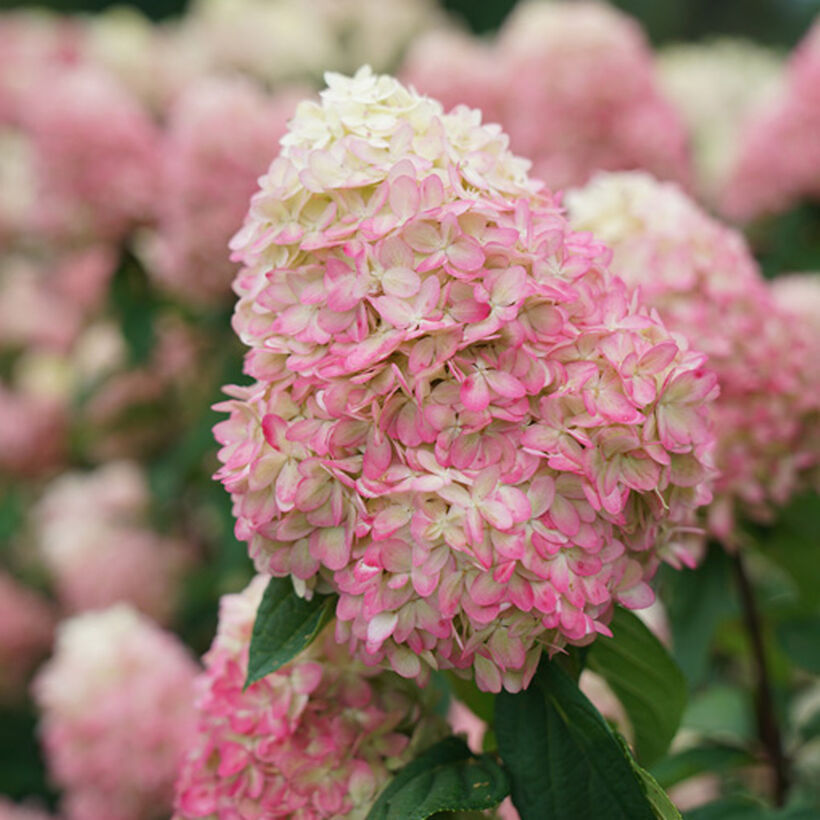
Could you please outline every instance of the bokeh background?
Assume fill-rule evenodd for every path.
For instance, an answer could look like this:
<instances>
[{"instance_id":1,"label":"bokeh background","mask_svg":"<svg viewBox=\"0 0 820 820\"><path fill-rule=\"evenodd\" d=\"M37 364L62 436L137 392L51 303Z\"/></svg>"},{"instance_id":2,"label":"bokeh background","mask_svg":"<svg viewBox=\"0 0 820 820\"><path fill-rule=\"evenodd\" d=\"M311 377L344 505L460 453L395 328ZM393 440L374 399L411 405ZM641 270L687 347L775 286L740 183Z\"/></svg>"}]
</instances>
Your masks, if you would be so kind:
<instances>
[{"instance_id":1,"label":"bokeh background","mask_svg":"<svg viewBox=\"0 0 820 820\"><path fill-rule=\"evenodd\" d=\"M20 252L0 247L1 282L47 281L59 267L63 282L76 282L54 305L28 293L16 303L18 311L43 311L34 332L25 328L0 338L0 425L0 570L36 596L26 623L41 617L41 637L32 636L33 654L21 674L27 680L48 653L54 624L71 613L108 604L108 591L133 603L173 633L198 657L207 649L215 630L219 595L240 589L253 574L245 545L236 540L229 496L211 477L217 466L212 428L222 415L209 407L220 399L221 385L243 382L241 346L230 329L232 299L221 279L210 293L197 293L153 241L131 225L85 245L74 235ZM738 597L730 591L730 558L713 545L696 573L661 573L677 658L688 678L693 697L683 725L690 743L685 752L665 758L654 772L663 786L689 788L694 796L681 798L692 806L723 796L748 802L769 789L755 755L754 713L748 686L751 674ZM798 495L769 522L746 526L743 537L760 548L752 559L770 644L770 661L790 752L800 759L798 794L806 805L820 793L820 675L817 538L820 522L816 494ZM640 23L654 49L729 36L768 46L781 62L810 29L820 10L820 0L622 0L614 4ZM49 811L59 809L60 789L49 774L38 737L39 714L22 681L12 681L13 656L0 656L0 797L35 800ZM804 196L742 226L767 279L795 271L820 271L820 204ZM444 0L440 7L461 27L490 38L515 5L514 0ZM279 135L301 89L309 94L321 71L305 76L262 117L242 150L265 154L268 134ZM43 8L84 19L116 4L62 0L38 4L0 0L0 12ZM145 0L130 6L165 26L185 17L187 4L178 0ZM193 113L187 125L180 114L178 164L194 133L208 126ZM213 256L209 247L198 257L197 236L188 237L183 266L205 266ZM220 198L224 189L203 183L186 194L195 202ZM119 136L104 131L109 109L100 108L100 151ZM20 442L35 418L43 422L28 452ZM93 545L125 545L112 557L93 557ZM35 410L14 401L24 393L45 397ZM26 628L4 614L8 634L22 635ZM245 110L269 90L261 86L249 92ZM730 816L702 810L686 816L701 820ZM42 331L61 327L61 321L71 325L63 339ZM10 592L3 592L9 610L24 611ZM46 113L58 110L59 94L43 103ZM65 133L51 147L57 153L72 137ZM24 449L18 461L7 454ZM153 261L166 273L156 276ZM106 55L117 66L117 53Z\"/></svg>"}]
</instances>

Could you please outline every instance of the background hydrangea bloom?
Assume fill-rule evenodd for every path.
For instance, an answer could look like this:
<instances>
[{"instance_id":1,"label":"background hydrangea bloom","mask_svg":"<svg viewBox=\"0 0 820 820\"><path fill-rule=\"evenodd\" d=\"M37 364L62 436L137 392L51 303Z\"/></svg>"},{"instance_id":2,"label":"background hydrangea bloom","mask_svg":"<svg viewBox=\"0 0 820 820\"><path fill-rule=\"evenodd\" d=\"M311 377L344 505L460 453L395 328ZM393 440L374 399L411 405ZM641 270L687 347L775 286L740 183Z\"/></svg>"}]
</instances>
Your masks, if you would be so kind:
<instances>
[{"instance_id":1,"label":"background hydrangea bloom","mask_svg":"<svg viewBox=\"0 0 820 820\"><path fill-rule=\"evenodd\" d=\"M231 417L215 427L223 466L218 475L233 496L237 527L260 571L291 578L305 596L317 586L339 592L337 637L368 663L384 662L406 677L423 677L430 666L474 670L481 688L517 690L531 677L541 652L606 633L612 605L645 606L653 599L647 583L660 560L686 553L677 530L690 524L694 508L710 498L705 486L711 437L703 420L703 405L714 393L715 377L701 368L703 357L675 341L655 318L639 309L621 281L607 272L608 250L590 237L574 233L550 196L538 194L497 126L481 126L479 113L462 107L445 116L439 104L363 68L353 79L331 74L320 104L303 102L232 246L245 266L233 286L240 296L233 325L250 350L245 367L257 384L229 391L235 397L221 406Z\"/></svg>"},{"instance_id":2,"label":"background hydrangea bloom","mask_svg":"<svg viewBox=\"0 0 820 820\"><path fill-rule=\"evenodd\" d=\"M468 46L461 34L445 37L437 32L429 44L422 39L408 57L402 77L409 83L440 100L448 108L462 103L482 109L486 121L499 122L509 135L514 150L534 160L533 174L555 189L584 183L595 170L645 168L659 176L687 182L689 174L686 132L675 110L660 94L650 49L638 24L613 8L595 2L537 2L520 2L500 30L496 44Z\"/></svg>"},{"instance_id":3,"label":"background hydrangea bloom","mask_svg":"<svg viewBox=\"0 0 820 820\"><path fill-rule=\"evenodd\" d=\"M820 21L817 21L790 58L787 66L784 90L747 122L736 161L722 197L722 210L731 218L746 221L765 214L784 210L800 199L820 199L820 41Z\"/></svg>"},{"instance_id":4,"label":"background hydrangea bloom","mask_svg":"<svg viewBox=\"0 0 820 820\"><path fill-rule=\"evenodd\" d=\"M0 347L23 348L43 348L63 352L67 351L78 335L87 317L100 305L116 264L115 257L106 246L89 246L84 249L72 252L31 254L8 254L0 257Z\"/></svg>"},{"instance_id":5,"label":"background hydrangea bloom","mask_svg":"<svg viewBox=\"0 0 820 820\"><path fill-rule=\"evenodd\" d=\"M43 67L33 80L21 116L21 124L31 140L36 177L37 205L33 219L33 230L60 241L85 241L91 238L118 240L127 230L150 219L155 193L154 182L158 157L158 132L147 112L113 76L90 64L82 64L71 67Z\"/></svg>"},{"instance_id":6,"label":"background hydrangea bloom","mask_svg":"<svg viewBox=\"0 0 820 820\"><path fill-rule=\"evenodd\" d=\"M819 451L811 444L820 405L820 377L813 366L803 322L782 311L761 275L741 235L707 216L674 185L661 183L644 174L599 174L586 188L568 193L567 204L574 227L593 232L613 248L613 268L659 312L670 328L692 340L709 356L709 364L718 375L721 393L714 409L717 442L716 465L721 472L709 516L713 533L725 539L732 539L734 506L756 519L767 520L772 507L783 505L801 483L802 474L816 465Z\"/></svg>"},{"instance_id":7,"label":"background hydrangea bloom","mask_svg":"<svg viewBox=\"0 0 820 820\"><path fill-rule=\"evenodd\" d=\"M146 525L148 492L146 480L136 463L112 461L90 473L65 473L48 485L35 511L39 555L53 579L60 602L70 611L104 608L118 601L126 601L160 621L167 620L176 606L180 571L184 565L182 545L150 530Z\"/></svg>"},{"instance_id":8,"label":"background hydrangea bloom","mask_svg":"<svg viewBox=\"0 0 820 820\"><path fill-rule=\"evenodd\" d=\"M176 819L251 820L343 818L364 818L390 775L447 731L443 720L433 716L423 693L394 674L379 672L352 661L344 648L336 645L328 631L286 666L243 690L254 618L268 579L258 575L242 593L222 597L217 635L205 658L206 670L198 680L197 706L199 718L196 743L187 757L176 786Z\"/></svg>"},{"instance_id":9,"label":"background hydrangea bloom","mask_svg":"<svg viewBox=\"0 0 820 820\"><path fill-rule=\"evenodd\" d=\"M76 616L59 624L55 655L34 679L33 694L42 713L41 736L49 769L55 782L64 790L62 813L69 820L159 820L170 812L174 778L194 726L193 683L198 667L180 642L126 605L121 604L107 610Z\"/></svg>"},{"instance_id":10,"label":"background hydrangea bloom","mask_svg":"<svg viewBox=\"0 0 820 820\"><path fill-rule=\"evenodd\" d=\"M15 700L25 691L25 682L36 663L48 653L54 629L54 613L46 600L21 584L5 571L0 570L0 703Z\"/></svg>"},{"instance_id":11,"label":"background hydrangea bloom","mask_svg":"<svg viewBox=\"0 0 820 820\"><path fill-rule=\"evenodd\" d=\"M175 102L170 111L162 148L162 164L157 233L145 248L148 268L161 284L195 302L219 301L228 294L236 269L228 258L227 245L232 235L241 224L250 197L256 188L258 176L265 170L298 100L304 95L295 90L270 98L248 80L236 77L205 79L190 86Z\"/></svg>"},{"instance_id":12,"label":"background hydrangea bloom","mask_svg":"<svg viewBox=\"0 0 820 820\"><path fill-rule=\"evenodd\" d=\"M657 57L659 81L666 95L680 113L689 132L698 193L708 201L716 205L737 156L739 144L750 116L762 105L766 105L780 93L783 70L783 59L773 51L753 42L740 39L721 38L713 41L668 46L660 51Z\"/></svg>"},{"instance_id":13,"label":"background hydrangea bloom","mask_svg":"<svg viewBox=\"0 0 820 820\"><path fill-rule=\"evenodd\" d=\"M49 473L61 462L65 451L65 434L67 423L67 410L63 401L49 394L0 383L0 475L35 477Z\"/></svg>"}]
</instances>

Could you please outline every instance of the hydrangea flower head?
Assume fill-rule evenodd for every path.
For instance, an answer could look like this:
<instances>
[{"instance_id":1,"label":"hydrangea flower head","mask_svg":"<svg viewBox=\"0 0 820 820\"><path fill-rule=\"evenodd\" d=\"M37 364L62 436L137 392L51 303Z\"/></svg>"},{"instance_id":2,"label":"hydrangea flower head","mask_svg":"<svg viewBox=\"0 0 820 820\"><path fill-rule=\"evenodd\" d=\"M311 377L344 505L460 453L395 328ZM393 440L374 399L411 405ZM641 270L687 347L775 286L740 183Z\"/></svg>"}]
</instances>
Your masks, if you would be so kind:
<instances>
[{"instance_id":1,"label":"hydrangea flower head","mask_svg":"<svg viewBox=\"0 0 820 820\"><path fill-rule=\"evenodd\" d=\"M260 571L291 578L304 596L316 588L338 592L336 637L368 663L388 663L404 677L422 677L431 666L472 671L484 690L519 689L533 673L542 649L587 642L606 629L613 602L642 607L653 598L646 582L662 558L673 558L680 543L675 532L710 495L705 488L711 439L703 418L704 404L714 391L714 377L701 368L703 357L675 341L607 269L608 249L571 229L554 200L526 177L527 163L511 154L500 128L480 125L480 113L463 108L445 115L439 103L409 91L392 78L361 69L352 79L330 74L321 103L303 102L232 246L244 266L234 285L239 297L233 325L250 350L245 365L256 384L230 390L234 398L220 406L231 415L214 430L222 446L220 478L233 496L237 527Z\"/></svg>"},{"instance_id":2,"label":"hydrangea flower head","mask_svg":"<svg viewBox=\"0 0 820 820\"><path fill-rule=\"evenodd\" d=\"M182 643L125 604L121 605L68 619L59 625L55 655L34 679L33 694L42 714L40 730L48 765L54 781L64 790L63 813L70 820L155 820L169 815L174 778L193 728L194 714L192 703L193 683L198 668Z\"/></svg>"},{"instance_id":3,"label":"hydrangea flower head","mask_svg":"<svg viewBox=\"0 0 820 820\"><path fill-rule=\"evenodd\" d=\"M57 594L63 606L72 612L103 608L120 601L126 601L159 621L167 621L176 606L180 571L184 564L184 548L177 542L154 532L146 525L149 497L146 477L135 463L126 461L111 461L89 473L69 472L62 474L48 485L35 511L38 550L42 561L54 581Z\"/></svg>"},{"instance_id":4,"label":"hydrangea flower head","mask_svg":"<svg viewBox=\"0 0 820 820\"><path fill-rule=\"evenodd\" d=\"M803 199L820 200L820 102L820 21L818 19L788 61L783 91L762 105L747 121L737 158L723 192L722 207L727 216L742 221L747 221L768 213L780 212Z\"/></svg>"},{"instance_id":5,"label":"hydrangea flower head","mask_svg":"<svg viewBox=\"0 0 820 820\"><path fill-rule=\"evenodd\" d=\"M567 201L571 222L579 229L592 231L614 249L613 268L657 310L670 328L697 343L706 354L719 379L721 394L713 409L717 439L716 464L721 473L715 488L716 498L708 513L712 532L726 541L732 541L736 508L755 519L766 520L773 507L783 504L817 463L818 451L811 439L820 406L820 379L811 366L810 345L803 322L782 309L765 282L741 235L708 216L672 183L661 183L642 173L600 174L586 188L568 193Z\"/></svg>"},{"instance_id":6,"label":"hydrangea flower head","mask_svg":"<svg viewBox=\"0 0 820 820\"><path fill-rule=\"evenodd\" d=\"M197 706L199 713L197 739L182 768L176 787L176 820L200 818L246 820L364 818L390 775L447 732L443 719L434 717L421 691L394 674L381 672L352 661L327 630L293 662L244 689L250 640L256 611L268 579L258 575L242 593L222 597L217 635L205 658L206 670L198 680Z\"/></svg>"},{"instance_id":7,"label":"hydrangea flower head","mask_svg":"<svg viewBox=\"0 0 820 820\"><path fill-rule=\"evenodd\" d=\"M145 222L151 217L155 197L154 182L159 153L158 132L147 111L112 75L91 64L80 64L69 68L45 67L39 71L22 107L21 123L31 140L34 157L38 206L34 213L32 230L59 241L84 241L90 238L117 241L128 229Z\"/></svg>"},{"instance_id":8,"label":"hydrangea flower head","mask_svg":"<svg viewBox=\"0 0 820 820\"><path fill-rule=\"evenodd\" d=\"M690 135L698 194L712 204L716 204L734 164L748 118L762 105L775 98L781 91L783 60L776 52L749 40L725 38L703 42L677 44L663 48L658 55L658 73L662 88L681 115Z\"/></svg>"},{"instance_id":9,"label":"hydrangea flower head","mask_svg":"<svg viewBox=\"0 0 820 820\"><path fill-rule=\"evenodd\" d=\"M655 74L651 49L637 22L607 4L595 2L547 2L532 0L518 4L501 28L495 44L468 43L463 35L434 32L427 43L424 38L409 53L403 74L407 82L441 100L446 107L464 104L480 108L488 121L499 122L510 136L513 149L534 160L533 174L555 189L584 183L595 170L644 168L659 176L686 182L690 174L686 131L674 108L663 98Z\"/></svg>"}]
</instances>

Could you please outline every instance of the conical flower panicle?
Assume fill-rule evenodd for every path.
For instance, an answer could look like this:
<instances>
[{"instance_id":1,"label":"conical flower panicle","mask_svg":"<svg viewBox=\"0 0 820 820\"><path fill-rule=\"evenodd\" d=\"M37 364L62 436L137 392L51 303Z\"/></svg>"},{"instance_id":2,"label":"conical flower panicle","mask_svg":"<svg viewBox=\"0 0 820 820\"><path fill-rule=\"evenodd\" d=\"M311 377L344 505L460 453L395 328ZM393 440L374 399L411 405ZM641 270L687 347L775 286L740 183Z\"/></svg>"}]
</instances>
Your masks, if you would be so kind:
<instances>
[{"instance_id":1,"label":"conical flower panicle","mask_svg":"<svg viewBox=\"0 0 820 820\"><path fill-rule=\"evenodd\" d=\"M653 598L647 583L660 561L686 559L684 538L697 506L708 501L709 451L713 441L703 414L716 386L701 357L665 329L606 268L611 252L590 235L573 232L555 199L527 177L527 162L509 153L506 135L465 107L444 115L440 105L364 68L352 78L330 75L320 103L303 102L232 246L244 266L233 285L239 296L233 326L250 349L245 365L256 384L228 389L233 398L219 406L230 417L215 427L223 466L217 474L232 495L238 536L246 541L259 571L291 578L305 596L317 588L338 592L336 638L368 664L388 664L402 676L423 679L431 667L471 671L485 691L525 687L541 653L606 634L613 603L645 607Z\"/></svg>"}]
</instances>

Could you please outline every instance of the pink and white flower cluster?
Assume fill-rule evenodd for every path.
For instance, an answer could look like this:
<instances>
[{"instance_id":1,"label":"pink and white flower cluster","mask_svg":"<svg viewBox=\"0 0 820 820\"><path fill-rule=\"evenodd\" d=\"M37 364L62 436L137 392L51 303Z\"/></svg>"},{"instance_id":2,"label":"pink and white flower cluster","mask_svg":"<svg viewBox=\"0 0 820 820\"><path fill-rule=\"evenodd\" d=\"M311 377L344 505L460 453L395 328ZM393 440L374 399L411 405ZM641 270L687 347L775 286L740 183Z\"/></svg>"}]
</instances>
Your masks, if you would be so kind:
<instances>
[{"instance_id":1,"label":"pink and white flower cluster","mask_svg":"<svg viewBox=\"0 0 820 820\"><path fill-rule=\"evenodd\" d=\"M222 597L217 635L205 658L206 670L197 681L198 728L196 740L184 763L176 787L176 819L246 820L364 818L390 775L447 732L443 720L434 716L423 692L390 672L379 672L351 660L344 648L335 644L328 630L293 661L244 690L250 639L256 612L268 579L258 575L242 593Z\"/></svg>"},{"instance_id":2,"label":"pink and white flower cluster","mask_svg":"<svg viewBox=\"0 0 820 820\"><path fill-rule=\"evenodd\" d=\"M33 694L42 714L40 730L49 770L56 784L63 790L62 815L69 820L158 820L170 813L174 779L194 727L193 688L197 665L177 639L122 603L108 610L76 616L59 624L55 655L34 679Z\"/></svg>"},{"instance_id":3,"label":"pink and white flower cluster","mask_svg":"<svg viewBox=\"0 0 820 820\"><path fill-rule=\"evenodd\" d=\"M227 248L230 238L242 221L251 194L256 190L258 176L264 172L298 102L306 93L295 90L270 97L248 80L236 77L204 79L188 88L171 107L162 142L160 195L157 204L157 230L146 249L147 268L160 283L195 303L222 300L230 291L230 284L237 270L228 257Z\"/></svg>"},{"instance_id":4,"label":"pink and white flower cluster","mask_svg":"<svg viewBox=\"0 0 820 820\"><path fill-rule=\"evenodd\" d=\"M648 580L661 560L676 561L686 550L679 533L691 524L695 508L707 501L711 435L703 418L716 383L698 355L643 309L606 267L610 253L602 244L571 229L551 196L539 193L497 126L481 126L479 113L462 107L446 115L438 103L409 91L393 79L362 69L353 79L331 74L321 103L303 102L232 246L245 266L234 284L239 297L233 325L250 350L245 365L256 384L229 389L233 399L219 406L231 417L215 427L223 466L218 475L233 496L237 527L260 571L291 578L304 596L316 588L338 592L336 637L367 663L388 663L403 676L423 678L430 667L474 671L480 688L517 690L528 683L542 650L589 641L606 629L613 602L639 608L652 602Z\"/></svg>"},{"instance_id":5,"label":"pink and white flower cluster","mask_svg":"<svg viewBox=\"0 0 820 820\"><path fill-rule=\"evenodd\" d=\"M32 74L30 83L16 113L15 122L30 141L34 183L33 205L27 227L39 237L63 243L86 242L90 240L118 241L131 229L149 219L156 194L153 183L158 155L158 130L145 110L111 74L88 62L67 67L45 64Z\"/></svg>"},{"instance_id":6,"label":"pink and white flower cluster","mask_svg":"<svg viewBox=\"0 0 820 820\"><path fill-rule=\"evenodd\" d=\"M50 483L34 511L39 556L54 580L57 595L62 605L70 612L104 608L120 601L126 601L159 621L167 621L176 607L181 570L184 566L184 547L176 541L156 533L147 526L148 486L142 471L134 462L112 461L89 473L67 472Z\"/></svg>"},{"instance_id":7,"label":"pink and white flower cluster","mask_svg":"<svg viewBox=\"0 0 820 820\"><path fill-rule=\"evenodd\" d=\"M20 583L4 570L0 569L0 703L12 702L18 699L25 690L25 684L28 676L39 661L47 655L52 641L54 626L54 613L46 600Z\"/></svg>"},{"instance_id":8,"label":"pink and white flower cluster","mask_svg":"<svg viewBox=\"0 0 820 820\"><path fill-rule=\"evenodd\" d=\"M721 393L713 409L717 441L716 464L721 473L715 488L716 499L709 510L710 529L716 536L732 541L735 508L757 520L767 520L773 508L783 505L818 464L817 427L820 408L820 375L814 365L818 349L816 326L810 333L809 322L783 309L762 276L741 235L708 216L673 184L658 182L644 173L600 174L583 189L568 193L567 201L571 222L577 229L591 231L614 250L613 267L658 312L671 329L696 343L709 357L709 366L717 372Z\"/></svg>"},{"instance_id":9,"label":"pink and white flower cluster","mask_svg":"<svg viewBox=\"0 0 820 820\"><path fill-rule=\"evenodd\" d=\"M820 20L818 20L789 59L784 90L747 121L737 159L727 184L722 203L723 211L729 216L742 222L767 214L779 212L804 199L820 200L820 53Z\"/></svg>"},{"instance_id":10,"label":"pink and white flower cluster","mask_svg":"<svg viewBox=\"0 0 820 820\"><path fill-rule=\"evenodd\" d=\"M462 103L482 109L486 121L499 122L509 135L513 149L534 161L533 173L554 189L581 184L596 170L645 168L662 177L686 182L690 176L686 131L676 111L662 96L655 74L652 52L638 24L615 9L598 2L546 2L531 0L518 4L501 29L495 42L488 45L459 33L435 32L412 48L402 73L403 80L440 100L448 108Z\"/></svg>"}]
</instances>

